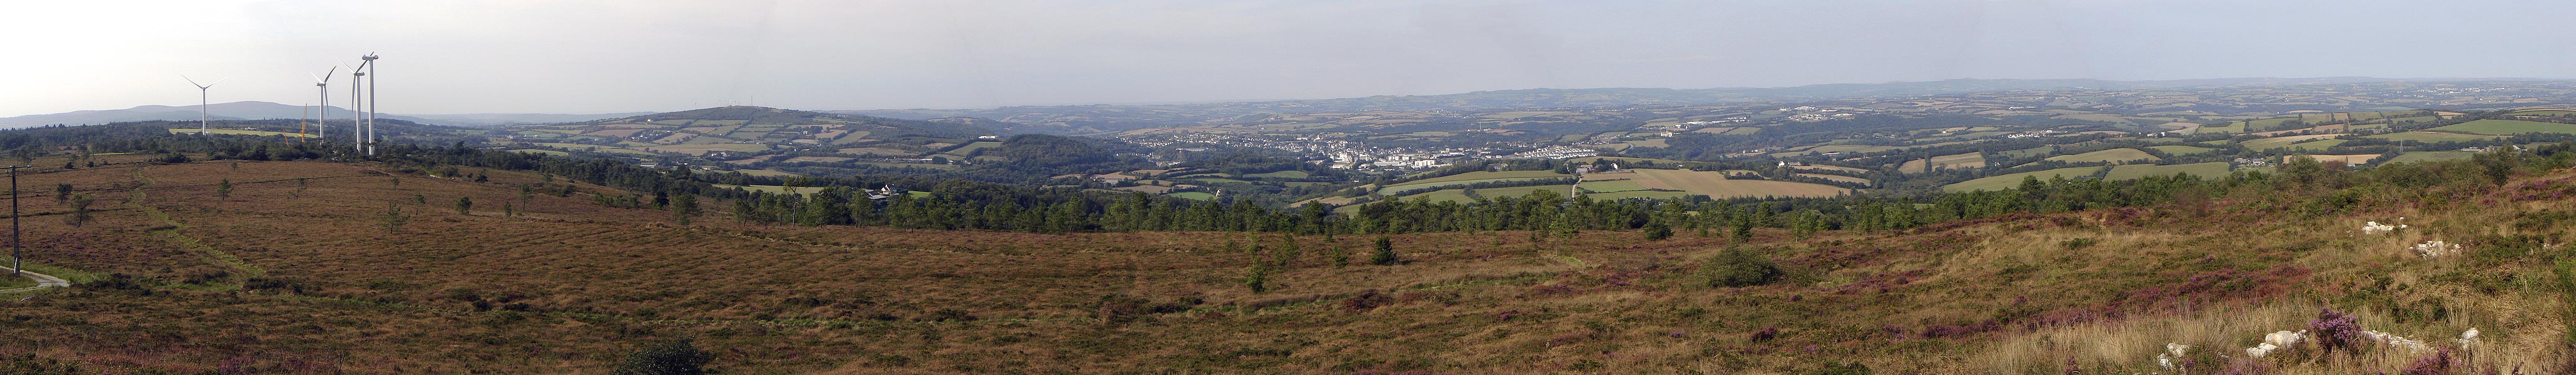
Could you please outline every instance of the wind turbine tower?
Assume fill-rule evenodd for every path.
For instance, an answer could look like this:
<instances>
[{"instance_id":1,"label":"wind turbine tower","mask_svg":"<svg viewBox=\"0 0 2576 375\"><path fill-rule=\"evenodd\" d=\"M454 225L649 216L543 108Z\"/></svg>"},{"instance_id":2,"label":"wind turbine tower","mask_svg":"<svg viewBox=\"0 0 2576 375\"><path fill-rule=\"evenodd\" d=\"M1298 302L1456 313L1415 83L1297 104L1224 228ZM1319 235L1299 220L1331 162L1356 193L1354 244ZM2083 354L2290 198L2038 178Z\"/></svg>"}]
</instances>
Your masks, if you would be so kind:
<instances>
[{"instance_id":1,"label":"wind turbine tower","mask_svg":"<svg viewBox=\"0 0 2576 375\"><path fill-rule=\"evenodd\" d=\"M364 70L366 64L362 63L359 68L353 70L353 77L350 84L351 90L350 109L353 115L351 119L352 123L351 131L353 139L353 151L362 153L366 150L367 134L363 123L365 107L361 97L365 83L364 79L367 74Z\"/></svg>"},{"instance_id":2,"label":"wind turbine tower","mask_svg":"<svg viewBox=\"0 0 2576 375\"><path fill-rule=\"evenodd\" d=\"M317 95L319 103L319 118L316 122L315 139L327 141L327 116L330 106L328 101L327 82L336 72L336 65L323 75L316 77Z\"/></svg>"},{"instance_id":3,"label":"wind turbine tower","mask_svg":"<svg viewBox=\"0 0 2576 375\"><path fill-rule=\"evenodd\" d=\"M361 57L362 62L353 71L352 94L351 104L353 112L352 127L355 143L355 150L366 155L375 155L374 141L378 135L373 125L375 116L373 82L368 76L373 72L373 62L379 58L373 52Z\"/></svg>"},{"instance_id":4,"label":"wind turbine tower","mask_svg":"<svg viewBox=\"0 0 2576 375\"><path fill-rule=\"evenodd\" d=\"M361 57L366 70L371 73L367 83L368 112L366 116L367 130L371 142L368 143L365 151L367 155L372 156L376 154L376 145L372 141L380 135L374 125L378 109L376 105L375 83L373 62L379 57L372 52Z\"/></svg>"},{"instance_id":5,"label":"wind turbine tower","mask_svg":"<svg viewBox=\"0 0 2576 375\"><path fill-rule=\"evenodd\" d=\"M203 136L207 134L209 129L208 125L208 110L207 91L214 83L219 83L223 80L221 78L213 83L200 84L183 75L183 80L186 80L201 90L201 118L200 122L201 128L199 135Z\"/></svg>"}]
</instances>

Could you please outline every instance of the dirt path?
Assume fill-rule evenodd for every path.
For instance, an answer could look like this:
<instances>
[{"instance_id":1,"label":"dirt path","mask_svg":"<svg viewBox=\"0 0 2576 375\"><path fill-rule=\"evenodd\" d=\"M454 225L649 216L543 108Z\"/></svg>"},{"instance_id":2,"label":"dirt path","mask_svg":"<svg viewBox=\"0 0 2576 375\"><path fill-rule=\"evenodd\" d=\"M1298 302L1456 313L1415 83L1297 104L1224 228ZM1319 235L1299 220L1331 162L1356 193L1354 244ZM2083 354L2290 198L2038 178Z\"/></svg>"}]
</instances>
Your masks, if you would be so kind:
<instances>
[{"instance_id":1,"label":"dirt path","mask_svg":"<svg viewBox=\"0 0 2576 375\"><path fill-rule=\"evenodd\" d=\"M44 288L61 287L70 286L69 282L59 278L30 271L27 271L22 274L37 281L38 286L0 290L0 293L30 291ZM4 266L0 266L0 274L6 274L11 268ZM0 275L0 277L11 277L4 275Z\"/></svg>"}]
</instances>

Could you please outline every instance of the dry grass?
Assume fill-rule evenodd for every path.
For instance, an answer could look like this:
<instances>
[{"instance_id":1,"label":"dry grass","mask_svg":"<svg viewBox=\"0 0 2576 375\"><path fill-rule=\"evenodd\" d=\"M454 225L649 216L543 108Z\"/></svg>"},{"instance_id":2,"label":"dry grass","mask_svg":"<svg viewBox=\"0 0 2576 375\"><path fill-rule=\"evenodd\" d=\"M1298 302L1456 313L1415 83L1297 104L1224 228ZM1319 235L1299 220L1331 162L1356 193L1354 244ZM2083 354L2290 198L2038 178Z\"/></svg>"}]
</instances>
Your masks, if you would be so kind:
<instances>
[{"instance_id":1,"label":"dry grass","mask_svg":"<svg viewBox=\"0 0 2576 375\"><path fill-rule=\"evenodd\" d=\"M2425 239L2468 240L2531 232L2511 224L2510 214L2569 209L2559 201L2466 202L2514 209L2390 208L2303 219L2259 209L2230 209L2206 218L2155 209L2098 211L1957 223L1899 233L1830 232L1804 240L1766 229L1750 244L1691 235L1644 243L1635 232L1594 231L1535 243L1523 232L1394 235L1405 265L1328 265L1330 247L1361 255L1370 237L1297 236L1300 252L1261 294L1243 287L1240 276L1259 257L1223 244L1281 246L1282 235L1230 233L1101 233L1072 235L747 225L715 217L676 227L662 211L599 207L584 196L519 195L515 185L538 184L541 176L494 171L493 182L370 173L382 167L312 162L206 163L30 174L33 187L67 181L100 198L97 222L70 228L48 196L28 198L31 258L151 284L143 289L105 288L100 281L0 308L0 335L28 344L0 347L0 352L82 360L110 370L214 371L230 363L261 373L601 373L622 351L647 338L696 335L726 373L1348 373L1371 370L1459 373L1811 373L1831 361L1859 361L1882 373L2049 373L2070 356L2092 369L2147 370L2163 341L2243 347L2254 332L2296 328L2321 305L2356 312L2367 326L2429 341L2479 327L2497 348L2479 353L2481 366L2554 361L2560 304L2544 289L2478 290L2459 276L2507 273L2538 280L2528 264L2482 267L2461 258L2418 260L2400 248ZM1789 274L1781 283L1743 288L1711 288L1696 273L1703 259L1734 245L1774 259ZM2345 364L2283 365L2283 374L2392 369L2393 357ZM2442 319L2402 318L2384 307L2416 307L2435 296L2452 312ZM2415 228L2390 236L2353 233L2362 220L2392 221L2401 215ZM390 201L415 217L397 232L374 225ZM1104 295L1141 300L1138 310L1104 310ZM445 205L464 195L479 203L471 215L457 215ZM2251 208L2284 197L2231 197L2224 205ZM231 200L214 200L214 182L229 177L236 185ZM1781 335L1757 342L1752 334L1768 327ZM500 215L502 201L524 216Z\"/></svg>"}]
</instances>

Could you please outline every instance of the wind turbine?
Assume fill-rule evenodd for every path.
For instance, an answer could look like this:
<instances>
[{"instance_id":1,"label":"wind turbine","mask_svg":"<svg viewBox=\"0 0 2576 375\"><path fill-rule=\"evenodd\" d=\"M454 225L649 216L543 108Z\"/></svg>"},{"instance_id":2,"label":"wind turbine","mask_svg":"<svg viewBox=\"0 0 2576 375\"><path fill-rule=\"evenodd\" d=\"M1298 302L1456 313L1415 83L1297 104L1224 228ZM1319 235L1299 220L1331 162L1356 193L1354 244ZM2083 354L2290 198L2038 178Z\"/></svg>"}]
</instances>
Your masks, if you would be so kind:
<instances>
[{"instance_id":1,"label":"wind turbine","mask_svg":"<svg viewBox=\"0 0 2576 375\"><path fill-rule=\"evenodd\" d=\"M358 94L366 85L366 64L358 64L358 69L348 69L348 130L350 146L355 146L355 152L366 152L366 123L358 123L358 118L366 118L366 113L361 113L361 110L366 110L366 103L358 99Z\"/></svg>"},{"instance_id":2,"label":"wind turbine","mask_svg":"<svg viewBox=\"0 0 2576 375\"><path fill-rule=\"evenodd\" d=\"M361 64L353 69L352 96L351 102L353 113L352 123L356 141L355 150L368 155L374 155L374 138L378 136L373 125L375 115L373 85L373 80L367 77L373 72L373 62L379 58L371 52L361 57Z\"/></svg>"},{"instance_id":3,"label":"wind turbine","mask_svg":"<svg viewBox=\"0 0 2576 375\"><path fill-rule=\"evenodd\" d=\"M375 78L368 78L367 86L368 90L367 97L368 101L367 126L367 133L370 139L366 149L366 154L370 156L375 155L376 145L372 141L379 136L374 126L374 122L378 109L375 102L376 98L375 91ZM370 73L375 73L373 62L379 58L373 51L361 57L365 69Z\"/></svg>"},{"instance_id":4,"label":"wind turbine","mask_svg":"<svg viewBox=\"0 0 2576 375\"><path fill-rule=\"evenodd\" d=\"M330 106L328 101L327 82L336 73L337 65L324 74L316 77L317 95L319 102L319 117L316 122L315 135L315 140L327 140L327 116Z\"/></svg>"},{"instance_id":5,"label":"wind turbine","mask_svg":"<svg viewBox=\"0 0 2576 375\"><path fill-rule=\"evenodd\" d=\"M184 75L182 80L186 80L201 90L201 129L199 135L204 137L208 132L208 117L210 117L208 110L207 91L213 85L219 83L225 79L219 79L212 83L199 84L192 79Z\"/></svg>"}]
</instances>

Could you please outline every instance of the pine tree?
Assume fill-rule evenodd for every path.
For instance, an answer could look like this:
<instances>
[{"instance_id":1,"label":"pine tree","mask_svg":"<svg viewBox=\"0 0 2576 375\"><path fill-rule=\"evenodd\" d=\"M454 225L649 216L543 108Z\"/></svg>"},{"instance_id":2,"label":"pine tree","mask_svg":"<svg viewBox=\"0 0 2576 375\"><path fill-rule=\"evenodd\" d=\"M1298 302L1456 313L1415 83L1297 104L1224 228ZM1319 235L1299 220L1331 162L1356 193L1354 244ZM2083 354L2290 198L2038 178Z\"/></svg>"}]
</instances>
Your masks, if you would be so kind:
<instances>
[{"instance_id":1,"label":"pine tree","mask_svg":"<svg viewBox=\"0 0 2576 375\"><path fill-rule=\"evenodd\" d=\"M230 194L233 190L233 186L228 179L223 179L219 181L216 193L220 199L228 199Z\"/></svg>"},{"instance_id":2,"label":"pine tree","mask_svg":"<svg viewBox=\"0 0 2576 375\"><path fill-rule=\"evenodd\" d=\"M670 208L673 214L676 223L682 225L689 225L694 217L700 215L700 210L697 197L689 194L681 194L671 197Z\"/></svg>"},{"instance_id":3,"label":"pine tree","mask_svg":"<svg viewBox=\"0 0 2576 375\"><path fill-rule=\"evenodd\" d=\"M694 347L692 338L683 338L659 341L630 352L611 374L618 375L702 375L706 373L703 367L713 359L713 355Z\"/></svg>"},{"instance_id":4,"label":"pine tree","mask_svg":"<svg viewBox=\"0 0 2576 375\"><path fill-rule=\"evenodd\" d=\"M1393 246L1391 238L1384 236L1380 236L1374 242L1374 246L1375 250L1372 255L1370 260L1372 264L1381 265L1392 265L1397 264L1400 260L1397 253L1393 250Z\"/></svg>"},{"instance_id":5,"label":"pine tree","mask_svg":"<svg viewBox=\"0 0 2576 375\"><path fill-rule=\"evenodd\" d=\"M380 223L388 233L398 233L403 225L408 223L409 217L403 213L398 202L388 202L388 210L381 214L379 218Z\"/></svg>"},{"instance_id":6,"label":"pine tree","mask_svg":"<svg viewBox=\"0 0 2576 375\"><path fill-rule=\"evenodd\" d=\"M1268 264L1256 261L1253 265L1247 268L1244 283L1252 293L1262 293L1268 291L1267 281L1267 277L1270 270Z\"/></svg>"},{"instance_id":7,"label":"pine tree","mask_svg":"<svg viewBox=\"0 0 2576 375\"><path fill-rule=\"evenodd\" d=\"M454 206L456 212L460 215L465 215L470 216L473 203L469 197L459 197Z\"/></svg>"}]
</instances>

